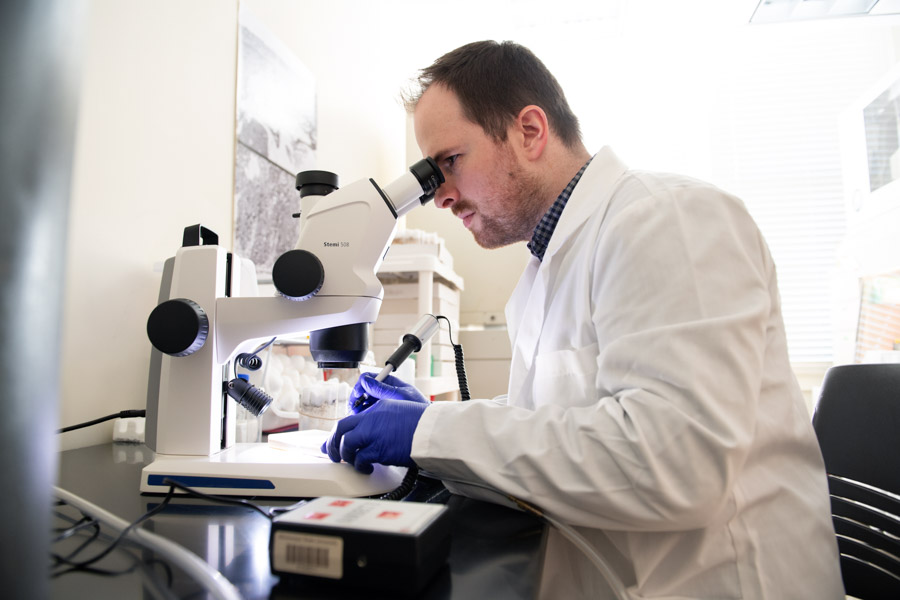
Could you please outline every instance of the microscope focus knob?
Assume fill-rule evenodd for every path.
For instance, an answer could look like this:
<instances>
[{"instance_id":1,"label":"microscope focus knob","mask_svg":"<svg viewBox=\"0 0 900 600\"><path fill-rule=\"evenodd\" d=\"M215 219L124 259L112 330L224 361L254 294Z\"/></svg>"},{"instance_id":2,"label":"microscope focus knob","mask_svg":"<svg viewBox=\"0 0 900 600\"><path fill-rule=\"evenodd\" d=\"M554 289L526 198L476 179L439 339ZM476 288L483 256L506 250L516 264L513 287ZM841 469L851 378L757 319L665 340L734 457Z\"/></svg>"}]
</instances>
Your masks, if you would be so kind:
<instances>
[{"instance_id":1,"label":"microscope focus knob","mask_svg":"<svg viewBox=\"0 0 900 600\"><path fill-rule=\"evenodd\" d=\"M322 287L324 282L324 268L320 260L310 251L295 249L282 254L273 265L272 274L273 283L280 294L289 299L297 301L304 301L316 295Z\"/></svg>"},{"instance_id":2,"label":"microscope focus knob","mask_svg":"<svg viewBox=\"0 0 900 600\"><path fill-rule=\"evenodd\" d=\"M166 301L158 305L150 314L147 324L147 332L152 345L163 353L177 357L187 356L202 348L209 334L209 318L201 306L192 300L181 298Z\"/></svg>"}]
</instances>

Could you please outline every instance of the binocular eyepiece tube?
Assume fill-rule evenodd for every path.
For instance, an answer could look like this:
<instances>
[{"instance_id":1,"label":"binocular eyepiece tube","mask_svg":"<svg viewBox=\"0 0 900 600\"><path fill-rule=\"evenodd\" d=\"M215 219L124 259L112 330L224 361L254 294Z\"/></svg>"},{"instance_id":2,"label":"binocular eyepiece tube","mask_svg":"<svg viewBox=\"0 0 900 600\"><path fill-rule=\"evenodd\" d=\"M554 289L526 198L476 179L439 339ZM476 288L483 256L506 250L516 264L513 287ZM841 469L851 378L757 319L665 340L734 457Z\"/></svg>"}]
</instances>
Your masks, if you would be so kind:
<instances>
[{"instance_id":1,"label":"binocular eyepiece tube","mask_svg":"<svg viewBox=\"0 0 900 600\"><path fill-rule=\"evenodd\" d=\"M398 217L405 214L417 206L423 205L434 198L435 191L445 180L443 174L435 161L429 156L411 165L407 173L383 188L384 193L392 204Z\"/></svg>"}]
</instances>

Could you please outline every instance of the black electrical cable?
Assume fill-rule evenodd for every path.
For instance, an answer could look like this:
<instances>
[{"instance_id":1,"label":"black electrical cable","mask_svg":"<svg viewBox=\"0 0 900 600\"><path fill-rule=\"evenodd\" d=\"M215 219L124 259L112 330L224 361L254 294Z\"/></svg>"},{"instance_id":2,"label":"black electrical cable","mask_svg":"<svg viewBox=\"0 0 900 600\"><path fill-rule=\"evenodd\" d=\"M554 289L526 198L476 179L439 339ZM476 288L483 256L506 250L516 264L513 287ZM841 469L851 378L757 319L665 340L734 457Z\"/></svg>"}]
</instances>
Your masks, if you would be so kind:
<instances>
[{"instance_id":1,"label":"black electrical cable","mask_svg":"<svg viewBox=\"0 0 900 600\"><path fill-rule=\"evenodd\" d=\"M258 371L263 365L263 361L257 354L276 342L277 336L273 338L256 348L252 353L243 353L236 356L232 364L235 378L223 385L223 389L227 395L233 399L242 407L247 410L254 416L260 416L274 402L274 398L261 389L250 383L246 375L243 379L238 374L238 365L250 371Z\"/></svg>"},{"instance_id":2,"label":"black electrical cable","mask_svg":"<svg viewBox=\"0 0 900 600\"><path fill-rule=\"evenodd\" d=\"M56 544L89 526L93 528L93 533L89 536L73 550L63 557L54 553L50 555L56 562L53 566L57 566L60 564L66 564L76 556L89 545L100 537L100 523L96 520L85 515L82 519L52 540L52 544ZM58 513L57 517L64 518L68 518Z\"/></svg>"},{"instance_id":3,"label":"black electrical cable","mask_svg":"<svg viewBox=\"0 0 900 600\"><path fill-rule=\"evenodd\" d=\"M108 555L122 542L131 530L144 521L150 518L164 509L174 495L174 487L170 487L169 491L163 501L158 505L134 521L121 531L119 535L113 540L111 544L98 554L91 558L84 561L74 561L64 560L64 562L75 570L82 570L92 565Z\"/></svg>"},{"instance_id":4,"label":"black electrical cable","mask_svg":"<svg viewBox=\"0 0 900 600\"><path fill-rule=\"evenodd\" d=\"M99 523L95 520L85 516L73 525L60 531L59 535L52 540L51 543L57 543L66 539L86 528L91 527L99 528Z\"/></svg>"},{"instance_id":5,"label":"black electrical cable","mask_svg":"<svg viewBox=\"0 0 900 600\"><path fill-rule=\"evenodd\" d=\"M133 557L135 559L132 565L126 569L115 571L89 566L82 567L76 566L52 573L50 578L55 578L69 573L78 571L85 572L97 575L108 576L118 576L128 574L136 570L140 566L140 561ZM61 560L62 564L68 564L62 561Z\"/></svg>"},{"instance_id":6,"label":"black electrical cable","mask_svg":"<svg viewBox=\"0 0 900 600\"><path fill-rule=\"evenodd\" d=\"M454 351L455 359L455 365L459 384L461 401L466 401L470 400L470 395L467 384L467 376L465 371L463 351L462 346L451 342Z\"/></svg>"},{"instance_id":7,"label":"black electrical cable","mask_svg":"<svg viewBox=\"0 0 900 600\"><path fill-rule=\"evenodd\" d=\"M261 514L271 520L280 513L292 510L306 503L305 500L287 507L274 507L268 510L247 500L206 494L193 489L168 478L164 478L162 483L170 486L170 490L174 489L178 489L189 495L210 501L243 506L253 509Z\"/></svg>"},{"instance_id":8,"label":"black electrical cable","mask_svg":"<svg viewBox=\"0 0 900 600\"><path fill-rule=\"evenodd\" d=\"M263 360L257 355L276 341L277 337L273 337L272 339L256 348L252 353L243 353L236 356L234 362L234 376L237 377L237 366L239 365L251 371L257 371L263 364Z\"/></svg>"},{"instance_id":9,"label":"black electrical cable","mask_svg":"<svg viewBox=\"0 0 900 600\"><path fill-rule=\"evenodd\" d=\"M130 573L142 566L150 577L157 577L146 568L159 565L165 570L165 584L171 588L174 579L172 569L165 561L155 558L140 558L124 547L117 550L132 559L132 565L126 569L110 570L92 566L96 562L108 554L115 547L121 543L131 528L158 513L174 497L174 486L194 495L214 500L228 500L205 495L176 483L161 504L139 518L120 533L102 553L86 561L78 562L74 559L81 551L100 536L100 521L78 509L83 517L78 520L57 510L55 514L57 518L68 521L71 525L63 528L55 528L59 535L51 543L57 543L90 525L97 527L94 533L74 550L64 556L51 552L51 558L55 561L50 568L69 567L49 573L52 579L68 573L80 571L103 576L116 576ZM273 508L272 512L276 514L296 508L307 501L303 501L290 506ZM70 505L63 500L57 500L57 507L66 507ZM107 534L105 538L112 539Z\"/></svg>"},{"instance_id":10,"label":"black electrical cable","mask_svg":"<svg viewBox=\"0 0 900 600\"><path fill-rule=\"evenodd\" d=\"M83 561L76 561L71 559L84 548L85 543L68 556L51 555L58 564L66 564L69 568L52 574L55 577L73 571L89 571L96 574L107 575L125 574L134 570L137 566L132 566L128 571L110 571L93 567L95 563L108 555L121 544L131 530L141 523L162 511L174 497L176 489L180 489L190 495L213 501L247 506L259 512L270 519L280 513L274 510L270 512L248 501L207 495L167 478L162 483L169 485L169 490L160 504L150 510L123 529L119 534L103 551L91 558ZM306 501L281 509L285 511L294 509Z\"/></svg>"},{"instance_id":11,"label":"black electrical cable","mask_svg":"<svg viewBox=\"0 0 900 600\"><path fill-rule=\"evenodd\" d=\"M84 515L81 520L76 521L73 518L57 513L57 516L69 521L71 525L67 527L62 527L54 528L54 532L62 534L70 530L78 527L85 523L90 523L94 520ZM66 506L66 502L59 502L54 506ZM64 538L54 539L53 542L58 541Z\"/></svg>"},{"instance_id":12,"label":"black electrical cable","mask_svg":"<svg viewBox=\"0 0 900 600\"><path fill-rule=\"evenodd\" d=\"M141 566L160 565L165 570L166 584L171 589L174 578L171 567L163 561L156 558L140 558L122 547L118 551L131 558L131 567L115 571L91 566L82 567L72 561L72 557L81 552L87 545L96 540L98 536L94 534L76 549L64 557L51 552L50 557L57 561L51 566L54 568L63 566L69 567L51 573L49 578L54 579L70 573L82 572L107 577L115 577L132 573Z\"/></svg>"},{"instance_id":13,"label":"black electrical cable","mask_svg":"<svg viewBox=\"0 0 900 600\"><path fill-rule=\"evenodd\" d=\"M450 320L445 316L439 315L435 317L438 321L443 320L447 322L450 341L454 351L456 372L460 391L460 397L462 401L466 401L470 400L470 395L467 384L467 378L465 370L463 351L462 346L453 342L452 335L452 325ZM405 497L411 492L415 485L418 477L419 470L417 466L413 466L408 468L407 472L400 484L397 488L381 496L380 499L389 500L399 500Z\"/></svg>"},{"instance_id":14,"label":"black electrical cable","mask_svg":"<svg viewBox=\"0 0 900 600\"><path fill-rule=\"evenodd\" d=\"M87 427L118 418L123 418L146 417L146 410L133 409L119 412L86 422L65 427L56 431L59 434ZM258 370L262 365L262 360L256 355L260 352L275 342L277 338L273 337L272 339L261 345L251 353L238 355L235 360L235 377L238 364L247 369L253 371Z\"/></svg>"},{"instance_id":15,"label":"black electrical cable","mask_svg":"<svg viewBox=\"0 0 900 600\"><path fill-rule=\"evenodd\" d=\"M391 491L383 495L378 499L387 500L399 500L405 497L413 488L417 480L419 470L417 466L411 466L408 469L403 479L398 487Z\"/></svg>"},{"instance_id":16,"label":"black electrical cable","mask_svg":"<svg viewBox=\"0 0 900 600\"><path fill-rule=\"evenodd\" d=\"M83 428L118 418L123 418L146 417L146 410L126 410L120 412L82 423L65 427L57 431L57 434Z\"/></svg>"},{"instance_id":17,"label":"black electrical cable","mask_svg":"<svg viewBox=\"0 0 900 600\"><path fill-rule=\"evenodd\" d=\"M140 564L161 564L166 572L168 586L171 587L173 576L171 568L163 562L156 559L142 560L128 550L120 549L119 551L129 557L132 561L131 566L125 569L117 570L111 570L85 565L77 562L73 559L92 543L99 539L101 532L101 523L96 519L82 512L82 518L77 521L71 517L60 512L56 512L56 517L63 520L68 520L72 525L67 528L57 529L62 533L50 543L56 544L90 526L94 528L93 533L84 540L73 550L64 556L56 553L49 554L54 561L50 568L68 567L49 573L52 579L69 573L81 571L104 576L117 576L130 573L137 569ZM66 502L60 501L57 506L67 506Z\"/></svg>"},{"instance_id":18,"label":"black electrical cable","mask_svg":"<svg viewBox=\"0 0 900 600\"><path fill-rule=\"evenodd\" d=\"M52 579L72 572L81 571L104 576L116 576L130 573L137 569L141 562L139 558L130 552L122 549L118 550L128 556L132 562L128 568L117 570L106 569L90 565L83 565L73 560L73 557L79 553L90 543L97 540L93 537L87 540L79 546L76 550L65 556L51 553L51 558L55 561L51 568L61 568L49 574Z\"/></svg>"},{"instance_id":19,"label":"black electrical cable","mask_svg":"<svg viewBox=\"0 0 900 600\"><path fill-rule=\"evenodd\" d=\"M452 325L450 320L446 316L440 315L435 318L439 320L444 319L447 323L450 342L454 352L455 358L455 365L460 392L460 397L461 401L466 401L470 400L470 394L467 383L467 377L465 369L463 350L461 344L454 344L452 337Z\"/></svg>"}]
</instances>

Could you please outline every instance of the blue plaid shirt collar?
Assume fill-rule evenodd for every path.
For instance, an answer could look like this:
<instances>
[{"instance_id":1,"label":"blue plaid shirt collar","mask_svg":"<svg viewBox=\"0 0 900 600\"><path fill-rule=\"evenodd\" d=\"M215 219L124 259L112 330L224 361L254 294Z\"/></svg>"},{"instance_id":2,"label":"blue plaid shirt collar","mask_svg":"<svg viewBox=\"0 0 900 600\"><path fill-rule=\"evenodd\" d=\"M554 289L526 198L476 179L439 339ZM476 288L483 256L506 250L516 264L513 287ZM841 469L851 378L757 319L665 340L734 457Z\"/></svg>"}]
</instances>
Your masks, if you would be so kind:
<instances>
[{"instance_id":1,"label":"blue plaid shirt collar","mask_svg":"<svg viewBox=\"0 0 900 600\"><path fill-rule=\"evenodd\" d=\"M557 224L564 208L573 191L593 157L582 166L582 167L565 188L542 218L535 229L531 240L527 245L532 255L542 261L545 252Z\"/></svg>"}]
</instances>

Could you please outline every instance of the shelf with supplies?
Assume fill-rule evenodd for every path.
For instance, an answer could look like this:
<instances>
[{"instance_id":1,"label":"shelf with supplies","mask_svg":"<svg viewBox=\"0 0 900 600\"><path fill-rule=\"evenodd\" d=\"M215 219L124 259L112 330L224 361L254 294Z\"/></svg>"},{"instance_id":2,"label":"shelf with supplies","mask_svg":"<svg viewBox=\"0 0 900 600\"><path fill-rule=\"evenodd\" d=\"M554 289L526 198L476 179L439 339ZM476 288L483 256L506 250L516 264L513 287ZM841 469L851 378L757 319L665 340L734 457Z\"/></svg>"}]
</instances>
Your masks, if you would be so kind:
<instances>
[{"instance_id":1,"label":"shelf with supplies","mask_svg":"<svg viewBox=\"0 0 900 600\"><path fill-rule=\"evenodd\" d=\"M453 288L460 290L464 288L463 278L454 272L452 266L442 262L437 254L425 254L417 252L426 245L402 245L392 245L378 271L379 278L383 275L394 275L401 279L408 279L410 275L414 276L421 272L430 273L439 280L442 280Z\"/></svg>"},{"instance_id":2,"label":"shelf with supplies","mask_svg":"<svg viewBox=\"0 0 900 600\"><path fill-rule=\"evenodd\" d=\"M451 322L453 340L458 341L460 294L464 286L463 279L452 270L452 261L442 244L392 244L377 274L386 291L379 316L372 328L372 346L377 365L382 363L396 348L402 337L425 314L443 315ZM437 400L458 400L459 387L447 323L441 319L439 330L432 339L425 343L415 357L414 384L426 397L433 397Z\"/></svg>"}]
</instances>

